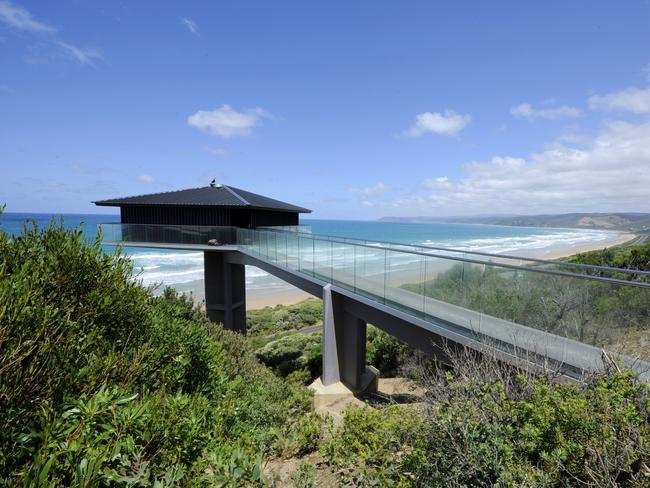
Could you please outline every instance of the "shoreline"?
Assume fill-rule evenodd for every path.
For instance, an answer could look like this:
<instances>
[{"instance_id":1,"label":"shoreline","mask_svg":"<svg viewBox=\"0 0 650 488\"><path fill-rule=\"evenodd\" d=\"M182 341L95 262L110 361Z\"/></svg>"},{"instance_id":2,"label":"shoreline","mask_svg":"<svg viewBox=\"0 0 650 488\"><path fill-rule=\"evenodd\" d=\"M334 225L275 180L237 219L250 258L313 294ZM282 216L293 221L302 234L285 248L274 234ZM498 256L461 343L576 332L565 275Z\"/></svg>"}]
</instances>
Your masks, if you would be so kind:
<instances>
[{"instance_id":1,"label":"shoreline","mask_svg":"<svg viewBox=\"0 0 650 488\"><path fill-rule=\"evenodd\" d=\"M253 288L247 287L246 292L246 310L252 310L279 305L290 305L298 303L308 298L313 298L313 295L287 284L274 283L267 286ZM632 243L638 239L637 235L630 233L619 233L610 239L595 242L576 245L557 245L543 249L531 250L525 250L513 253L519 257L552 260L560 260L579 253L604 249ZM204 305L204 293L203 280L195 280L190 282L175 285L173 288L182 293L190 293L194 301L199 305ZM411 282L420 278L403 275L395 281Z\"/></svg>"},{"instance_id":2,"label":"shoreline","mask_svg":"<svg viewBox=\"0 0 650 488\"><path fill-rule=\"evenodd\" d=\"M525 257L550 260L561 260L579 253L602 250L635 242L640 236L630 233L621 233L615 237L613 235L611 239L597 242L580 244L575 246L554 246L546 250L546 252L539 252L531 254L520 253L520 257Z\"/></svg>"}]
</instances>

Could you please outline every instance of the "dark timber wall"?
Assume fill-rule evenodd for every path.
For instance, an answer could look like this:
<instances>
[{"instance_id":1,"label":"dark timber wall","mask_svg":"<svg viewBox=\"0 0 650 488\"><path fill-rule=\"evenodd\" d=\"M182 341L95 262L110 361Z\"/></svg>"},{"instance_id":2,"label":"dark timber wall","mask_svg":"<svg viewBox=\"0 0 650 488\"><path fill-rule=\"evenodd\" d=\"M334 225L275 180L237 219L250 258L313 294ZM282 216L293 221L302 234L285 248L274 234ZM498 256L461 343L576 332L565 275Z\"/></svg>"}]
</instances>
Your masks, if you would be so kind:
<instances>
[{"instance_id":1,"label":"dark timber wall","mask_svg":"<svg viewBox=\"0 0 650 488\"><path fill-rule=\"evenodd\" d=\"M190 206L152 206L141 205L137 206L121 206L121 223L128 224L188 225L223 226L231 226L247 228L252 228L264 226L275 226L298 225L300 216L295 212L284 212L278 211L235 208L222 208Z\"/></svg>"}]
</instances>

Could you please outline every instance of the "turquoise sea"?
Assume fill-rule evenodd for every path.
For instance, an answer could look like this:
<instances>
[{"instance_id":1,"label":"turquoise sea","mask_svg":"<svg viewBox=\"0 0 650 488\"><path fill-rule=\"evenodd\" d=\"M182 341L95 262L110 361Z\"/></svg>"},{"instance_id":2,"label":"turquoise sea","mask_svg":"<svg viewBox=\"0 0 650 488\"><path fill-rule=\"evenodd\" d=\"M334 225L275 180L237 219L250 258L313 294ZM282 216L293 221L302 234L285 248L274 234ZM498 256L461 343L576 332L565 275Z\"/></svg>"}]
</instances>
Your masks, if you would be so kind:
<instances>
[{"instance_id":1,"label":"turquoise sea","mask_svg":"<svg viewBox=\"0 0 650 488\"><path fill-rule=\"evenodd\" d=\"M560 249L567 249L602 243L603 248L619 235L615 232L595 230L515 227L468 224L447 224L396 223L369 221L302 220L302 224L311 225L312 233L355 238L373 241L389 241L437 246L478 251L543 257ZM139 278L146 284L160 283L185 289L192 289L191 283L196 282L199 288L203 273L203 256L201 252L184 252L173 250L130 248L126 247L125 252L130 255L136 267L140 272ZM63 218L65 226L74 227L82 224L88 239L95 239L98 223L119 222L118 215L91 215L69 214L62 215L42 214L6 213L0 217L0 228L10 233L20 234L25 220L32 220L41 226L48 225L52 218ZM247 284L250 289L279 286L283 283L258 269L248 267L247 272Z\"/></svg>"}]
</instances>

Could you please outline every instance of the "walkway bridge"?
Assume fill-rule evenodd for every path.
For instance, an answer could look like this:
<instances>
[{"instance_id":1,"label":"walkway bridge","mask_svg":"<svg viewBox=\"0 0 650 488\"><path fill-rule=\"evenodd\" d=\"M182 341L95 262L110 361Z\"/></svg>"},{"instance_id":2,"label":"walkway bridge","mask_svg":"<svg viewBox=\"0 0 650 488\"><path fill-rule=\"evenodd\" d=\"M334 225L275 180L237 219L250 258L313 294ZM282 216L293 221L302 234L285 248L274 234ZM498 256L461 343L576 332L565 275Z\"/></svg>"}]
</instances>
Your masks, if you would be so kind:
<instances>
[{"instance_id":1,"label":"walkway bridge","mask_svg":"<svg viewBox=\"0 0 650 488\"><path fill-rule=\"evenodd\" d=\"M245 265L255 266L323 300L324 304L323 385L341 381L353 391L362 391L372 382L373 372L365 364L366 324L370 323L444 362L450 350L465 346L497 355L504 361L526 367L551 367L572 378L603 368L602 349L616 353L625 367L631 368L646 379L650 379L650 272L587 265L390 242L376 242L312 234L301 228L259 228L254 230L234 227L174 226L139 224L102 224L103 244L199 251L204 251L206 309L211 320L221 322L227 329L245 332Z\"/></svg>"}]
</instances>

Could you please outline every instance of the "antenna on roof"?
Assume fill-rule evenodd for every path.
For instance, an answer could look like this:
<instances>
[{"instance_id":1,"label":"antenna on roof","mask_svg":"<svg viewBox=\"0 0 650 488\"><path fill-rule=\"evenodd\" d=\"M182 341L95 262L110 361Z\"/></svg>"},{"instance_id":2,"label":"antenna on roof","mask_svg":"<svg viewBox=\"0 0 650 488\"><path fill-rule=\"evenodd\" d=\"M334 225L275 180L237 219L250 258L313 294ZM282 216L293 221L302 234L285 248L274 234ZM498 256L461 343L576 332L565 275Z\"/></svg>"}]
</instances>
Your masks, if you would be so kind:
<instances>
[{"instance_id":1,"label":"antenna on roof","mask_svg":"<svg viewBox=\"0 0 650 488\"><path fill-rule=\"evenodd\" d=\"M214 188L215 186L216 188L216 179L212 179L211 183L210 181L210 186Z\"/></svg>"}]
</instances>

